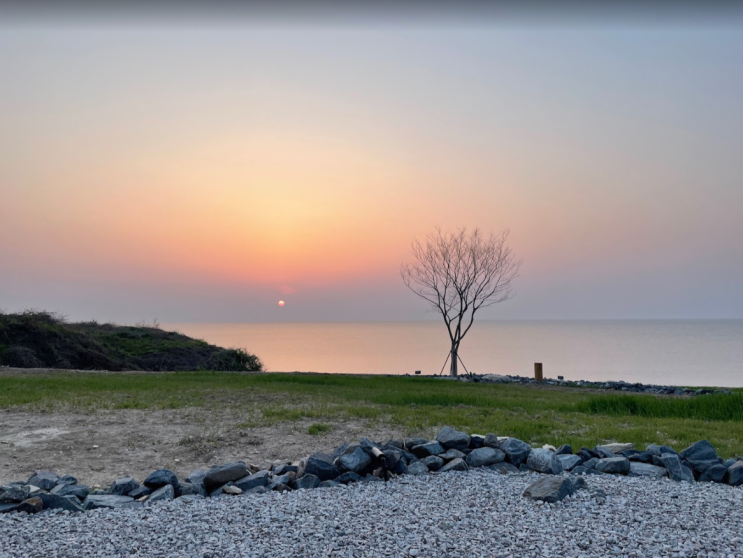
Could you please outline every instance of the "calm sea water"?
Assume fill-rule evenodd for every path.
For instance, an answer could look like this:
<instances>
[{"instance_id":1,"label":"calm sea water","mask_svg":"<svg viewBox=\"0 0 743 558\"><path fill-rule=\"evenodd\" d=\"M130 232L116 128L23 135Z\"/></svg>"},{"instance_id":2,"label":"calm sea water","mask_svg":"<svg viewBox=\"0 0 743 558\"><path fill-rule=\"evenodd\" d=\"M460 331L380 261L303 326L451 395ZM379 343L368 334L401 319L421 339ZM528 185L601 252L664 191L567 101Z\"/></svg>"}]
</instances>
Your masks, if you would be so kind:
<instances>
[{"instance_id":1,"label":"calm sea water","mask_svg":"<svg viewBox=\"0 0 743 558\"><path fill-rule=\"evenodd\" d=\"M461 356L467 368L478 373L533 375L533 362L543 362L546 377L563 376L567 379L605 380L682 385L703 385L743 387L743 320L622 321L482 321L474 325L460 348ZM436 322L373 322L363 323L170 324L166 326L224 347L243 347L259 356L270 371L306 371L340 373L403 374L420 370L425 374L439 373L448 353L448 337L443 324Z\"/></svg>"}]
</instances>

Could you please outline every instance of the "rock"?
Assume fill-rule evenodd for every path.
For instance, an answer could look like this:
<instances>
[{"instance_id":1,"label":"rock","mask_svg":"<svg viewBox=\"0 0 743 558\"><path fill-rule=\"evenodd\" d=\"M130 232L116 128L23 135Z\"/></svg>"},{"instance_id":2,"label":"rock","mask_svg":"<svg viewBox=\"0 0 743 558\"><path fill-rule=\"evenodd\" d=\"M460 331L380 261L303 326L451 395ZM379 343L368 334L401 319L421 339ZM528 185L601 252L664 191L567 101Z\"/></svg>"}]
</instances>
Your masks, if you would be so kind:
<instances>
[{"instance_id":1,"label":"rock","mask_svg":"<svg viewBox=\"0 0 743 558\"><path fill-rule=\"evenodd\" d=\"M41 498L37 496L25 500L21 502L15 510L15 511L19 512L24 512L29 514L42 512L43 507L43 503Z\"/></svg>"},{"instance_id":2,"label":"rock","mask_svg":"<svg viewBox=\"0 0 743 558\"><path fill-rule=\"evenodd\" d=\"M667 445L663 445L661 446L660 447L660 454L667 454L680 455L673 448Z\"/></svg>"},{"instance_id":3,"label":"rock","mask_svg":"<svg viewBox=\"0 0 743 558\"><path fill-rule=\"evenodd\" d=\"M430 471L437 471L441 469L444 465L444 459L438 456L429 456L422 459L421 458L421 462L426 465L427 469Z\"/></svg>"},{"instance_id":4,"label":"rock","mask_svg":"<svg viewBox=\"0 0 743 558\"><path fill-rule=\"evenodd\" d=\"M290 486L293 481L297 478L296 474L292 472L277 476L271 477L270 481L267 487L270 490L274 490L281 485Z\"/></svg>"},{"instance_id":5,"label":"rock","mask_svg":"<svg viewBox=\"0 0 743 558\"><path fill-rule=\"evenodd\" d=\"M484 447L485 437L481 435L473 434L470 436L470 440L469 449L476 449Z\"/></svg>"},{"instance_id":6,"label":"rock","mask_svg":"<svg viewBox=\"0 0 743 558\"><path fill-rule=\"evenodd\" d=\"M13 512L16 511L20 504L20 502L14 502L12 503L4 503L0 504L0 514L5 513Z\"/></svg>"},{"instance_id":7,"label":"rock","mask_svg":"<svg viewBox=\"0 0 743 558\"><path fill-rule=\"evenodd\" d=\"M363 449L371 453L372 449L376 448L377 449L381 449L381 444L376 443L367 438L363 437L359 441L359 446Z\"/></svg>"},{"instance_id":8,"label":"rock","mask_svg":"<svg viewBox=\"0 0 743 558\"><path fill-rule=\"evenodd\" d=\"M649 444L646 449L646 452L650 453L651 455L660 456L661 454L661 448L659 445L655 444Z\"/></svg>"},{"instance_id":9,"label":"rock","mask_svg":"<svg viewBox=\"0 0 743 558\"><path fill-rule=\"evenodd\" d=\"M626 475L630 469L630 463L628 459L624 457L613 457L609 458L601 458L596 464L595 469L601 472L611 474L621 474Z\"/></svg>"},{"instance_id":10,"label":"rock","mask_svg":"<svg viewBox=\"0 0 743 558\"><path fill-rule=\"evenodd\" d=\"M359 473L371 465L372 460L369 454L365 450L358 446L353 452L339 456L339 464L345 469L352 472Z\"/></svg>"},{"instance_id":11,"label":"rock","mask_svg":"<svg viewBox=\"0 0 743 558\"><path fill-rule=\"evenodd\" d=\"M289 464L281 464L279 465L273 465L271 472L275 475L282 475L286 473L291 472L298 473L298 466Z\"/></svg>"},{"instance_id":12,"label":"rock","mask_svg":"<svg viewBox=\"0 0 743 558\"><path fill-rule=\"evenodd\" d=\"M723 464L718 462L719 463L713 463L702 472L698 478L699 482L708 482L723 483L728 470Z\"/></svg>"},{"instance_id":13,"label":"rock","mask_svg":"<svg viewBox=\"0 0 743 558\"><path fill-rule=\"evenodd\" d=\"M714 461L719 462L719 457L710 442L706 440L702 440L693 444L681 451L679 455L688 461L693 465L695 462L704 461Z\"/></svg>"},{"instance_id":14,"label":"rock","mask_svg":"<svg viewBox=\"0 0 743 558\"><path fill-rule=\"evenodd\" d=\"M88 486L76 484L58 484L51 492L51 494L56 494L60 496L74 496L81 501L91 492Z\"/></svg>"},{"instance_id":15,"label":"rock","mask_svg":"<svg viewBox=\"0 0 743 558\"><path fill-rule=\"evenodd\" d=\"M359 475L351 471L348 471L336 477L335 481L341 484L347 484L351 482L358 482L364 478Z\"/></svg>"},{"instance_id":16,"label":"rock","mask_svg":"<svg viewBox=\"0 0 743 558\"><path fill-rule=\"evenodd\" d=\"M457 431L450 427L444 426L435 439L446 449L458 449L460 450L468 448L470 441L470 437L464 432Z\"/></svg>"},{"instance_id":17,"label":"rock","mask_svg":"<svg viewBox=\"0 0 743 558\"><path fill-rule=\"evenodd\" d=\"M573 449L571 445L567 444L563 444L558 448L557 449L555 453L559 456L560 455L566 455L573 454Z\"/></svg>"},{"instance_id":18,"label":"rock","mask_svg":"<svg viewBox=\"0 0 743 558\"><path fill-rule=\"evenodd\" d=\"M662 478L667 476L667 471L665 468L646 463L630 461L628 476L639 477L637 476L656 478Z\"/></svg>"},{"instance_id":19,"label":"rock","mask_svg":"<svg viewBox=\"0 0 743 558\"><path fill-rule=\"evenodd\" d=\"M488 447L499 448L501 441L497 435L490 433L485 436L484 440L483 445Z\"/></svg>"},{"instance_id":20,"label":"rock","mask_svg":"<svg viewBox=\"0 0 743 558\"><path fill-rule=\"evenodd\" d=\"M389 471L394 474L403 474L407 472L407 465L404 454L401 450L392 448L384 449L384 457Z\"/></svg>"},{"instance_id":21,"label":"rock","mask_svg":"<svg viewBox=\"0 0 743 558\"><path fill-rule=\"evenodd\" d=\"M561 464L564 470L569 471L583 462L580 456L572 454L557 454L557 457Z\"/></svg>"},{"instance_id":22,"label":"rock","mask_svg":"<svg viewBox=\"0 0 743 558\"><path fill-rule=\"evenodd\" d=\"M482 447L471 451L466 457L466 464L470 467L482 467L496 464L505 460L505 454L502 450L489 447Z\"/></svg>"},{"instance_id":23,"label":"rock","mask_svg":"<svg viewBox=\"0 0 743 558\"><path fill-rule=\"evenodd\" d=\"M202 469L197 469L190 474L186 479L186 481L195 485L203 485L205 476L206 476L206 471Z\"/></svg>"},{"instance_id":24,"label":"rock","mask_svg":"<svg viewBox=\"0 0 743 558\"><path fill-rule=\"evenodd\" d=\"M335 487L340 486L340 483L330 480L332 481L322 481L318 486L318 488L331 488Z\"/></svg>"},{"instance_id":25,"label":"rock","mask_svg":"<svg viewBox=\"0 0 743 558\"><path fill-rule=\"evenodd\" d=\"M145 496L149 496L153 492L152 489L146 486L141 486L126 494L136 500Z\"/></svg>"},{"instance_id":26,"label":"rock","mask_svg":"<svg viewBox=\"0 0 743 558\"><path fill-rule=\"evenodd\" d=\"M528 457L526 464L531 470L547 474L558 474L563 471L562 464L554 453L548 450L539 448L531 451Z\"/></svg>"},{"instance_id":27,"label":"rock","mask_svg":"<svg viewBox=\"0 0 743 558\"><path fill-rule=\"evenodd\" d=\"M526 462L530 453L532 450L530 446L524 442L515 438L508 438L499 442L499 449L505 452L509 462L516 466Z\"/></svg>"},{"instance_id":28,"label":"rock","mask_svg":"<svg viewBox=\"0 0 743 558\"><path fill-rule=\"evenodd\" d=\"M653 463L652 462L653 454L648 451L644 451L642 452L638 452L634 453L627 458L631 461L638 462L649 464Z\"/></svg>"},{"instance_id":29,"label":"rock","mask_svg":"<svg viewBox=\"0 0 743 558\"><path fill-rule=\"evenodd\" d=\"M455 449L450 449L443 453L437 456L445 461L449 461L453 459L459 458L463 459L467 456L462 452Z\"/></svg>"},{"instance_id":30,"label":"rock","mask_svg":"<svg viewBox=\"0 0 743 558\"><path fill-rule=\"evenodd\" d=\"M489 466L488 468L494 471L498 472L502 474L509 474L520 473L519 469L510 463L505 462L501 462L494 465Z\"/></svg>"},{"instance_id":31,"label":"rock","mask_svg":"<svg viewBox=\"0 0 743 558\"><path fill-rule=\"evenodd\" d=\"M238 487L234 485L229 485L229 484L222 487L222 491L224 494L235 495L239 495L243 493L243 491Z\"/></svg>"},{"instance_id":32,"label":"rock","mask_svg":"<svg viewBox=\"0 0 743 558\"><path fill-rule=\"evenodd\" d=\"M269 471L264 470L245 477L234 482L234 485L238 487L245 492L253 488L260 486L268 486L270 475Z\"/></svg>"},{"instance_id":33,"label":"rock","mask_svg":"<svg viewBox=\"0 0 743 558\"><path fill-rule=\"evenodd\" d=\"M39 493L38 496L42 501L43 505L43 509L60 509L75 512L80 512L84 511L83 507L80 504L65 496L60 496L55 494Z\"/></svg>"},{"instance_id":34,"label":"rock","mask_svg":"<svg viewBox=\"0 0 743 558\"><path fill-rule=\"evenodd\" d=\"M321 482L319 478L311 474L305 474L304 476L294 481L291 486L295 489L313 489L318 487Z\"/></svg>"},{"instance_id":35,"label":"rock","mask_svg":"<svg viewBox=\"0 0 743 558\"><path fill-rule=\"evenodd\" d=\"M30 492L28 488L24 486L19 486L7 485L0 488L0 504L19 503L25 500L29 497Z\"/></svg>"},{"instance_id":36,"label":"rock","mask_svg":"<svg viewBox=\"0 0 743 558\"><path fill-rule=\"evenodd\" d=\"M88 510L104 508L113 509L120 508L125 505L134 502L134 499L128 496L116 495L89 495L83 503L84 508Z\"/></svg>"},{"instance_id":37,"label":"rock","mask_svg":"<svg viewBox=\"0 0 743 558\"><path fill-rule=\"evenodd\" d=\"M610 450L604 447L598 447L594 448L594 452L599 456L599 459L603 459L615 457L615 453Z\"/></svg>"},{"instance_id":38,"label":"rock","mask_svg":"<svg viewBox=\"0 0 743 558\"><path fill-rule=\"evenodd\" d=\"M419 458L423 458L428 456L435 455L443 454L445 451L444 447L438 442L428 442L428 443L416 446L411 450L414 455Z\"/></svg>"},{"instance_id":39,"label":"rock","mask_svg":"<svg viewBox=\"0 0 743 558\"><path fill-rule=\"evenodd\" d=\"M739 486L743 485L743 461L737 461L729 466L727 470L727 483L732 486Z\"/></svg>"},{"instance_id":40,"label":"rock","mask_svg":"<svg viewBox=\"0 0 743 558\"><path fill-rule=\"evenodd\" d=\"M412 450L412 448L421 445L425 444L429 442L429 440L421 438L410 438L406 440L405 441L405 448L409 450Z\"/></svg>"},{"instance_id":41,"label":"rock","mask_svg":"<svg viewBox=\"0 0 743 558\"><path fill-rule=\"evenodd\" d=\"M57 486L62 485L74 485L78 484L78 481L76 477L67 474L60 477L59 478L57 482Z\"/></svg>"},{"instance_id":42,"label":"rock","mask_svg":"<svg viewBox=\"0 0 743 558\"><path fill-rule=\"evenodd\" d=\"M430 472L424 463L420 461L416 461L408 464L408 474L415 475L422 475Z\"/></svg>"},{"instance_id":43,"label":"rock","mask_svg":"<svg viewBox=\"0 0 743 558\"><path fill-rule=\"evenodd\" d=\"M467 471L468 467L465 461L461 458L457 458L449 462L445 465L439 470L442 473L452 471Z\"/></svg>"},{"instance_id":44,"label":"rock","mask_svg":"<svg viewBox=\"0 0 743 558\"><path fill-rule=\"evenodd\" d=\"M695 480L692 470L682 464L678 455L674 454L665 454L661 453L660 460L666 469L671 480L680 481L694 482Z\"/></svg>"},{"instance_id":45,"label":"rock","mask_svg":"<svg viewBox=\"0 0 743 558\"><path fill-rule=\"evenodd\" d=\"M619 453L623 451L635 449L635 443L610 443L597 446L596 450L602 449L607 450L614 454Z\"/></svg>"},{"instance_id":46,"label":"rock","mask_svg":"<svg viewBox=\"0 0 743 558\"><path fill-rule=\"evenodd\" d=\"M150 494L149 501L152 502L163 500L173 500L175 497L175 492L174 487L170 484L165 484Z\"/></svg>"},{"instance_id":47,"label":"rock","mask_svg":"<svg viewBox=\"0 0 743 558\"><path fill-rule=\"evenodd\" d=\"M603 475L603 473L594 469L591 469L584 466L578 465L570 472L575 475Z\"/></svg>"},{"instance_id":48,"label":"rock","mask_svg":"<svg viewBox=\"0 0 743 558\"><path fill-rule=\"evenodd\" d=\"M171 471L167 469L158 469L150 474L143 482L144 486L154 490L169 484L176 490L179 486L179 482L177 476Z\"/></svg>"},{"instance_id":49,"label":"rock","mask_svg":"<svg viewBox=\"0 0 743 558\"><path fill-rule=\"evenodd\" d=\"M300 465L298 476L299 478L305 474L311 474L317 477L321 480L332 480L340 474L340 470L334 465L330 456L322 453L315 453L304 459Z\"/></svg>"},{"instance_id":50,"label":"rock","mask_svg":"<svg viewBox=\"0 0 743 558\"><path fill-rule=\"evenodd\" d=\"M182 482L179 487L179 493L178 497L189 496L198 496L205 497L207 496L207 492L203 484L195 484L188 482Z\"/></svg>"},{"instance_id":51,"label":"rock","mask_svg":"<svg viewBox=\"0 0 743 558\"><path fill-rule=\"evenodd\" d=\"M208 492L229 482L237 480L247 476L248 472L246 464L241 461L211 467L204 476L203 483Z\"/></svg>"},{"instance_id":52,"label":"rock","mask_svg":"<svg viewBox=\"0 0 743 558\"><path fill-rule=\"evenodd\" d=\"M116 479L110 486L107 492L108 494L117 496L126 495L140 486L133 477L123 477L122 478Z\"/></svg>"},{"instance_id":53,"label":"rock","mask_svg":"<svg viewBox=\"0 0 743 558\"><path fill-rule=\"evenodd\" d=\"M573 494L578 490L586 486L586 482L583 478L577 477L566 477L557 476L553 477L545 477L541 478L529 486L522 495L528 498L553 503L562 500L566 497Z\"/></svg>"},{"instance_id":54,"label":"rock","mask_svg":"<svg viewBox=\"0 0 743 558\"><path fill-rule=\"evenodd\" d=\"M599 459L594 457L595 458L591 458L583 463L582 466L588 469L595 469L597 463L598 463Z\"/></svg>"},{"instance_id":55,"label":"rock","mask_svg":"<svg viewBox=\"0 0 743 558\"><path fill-rule=\"evenodd\" d=\"M27 484L39 487L40 489L49 491L52 490L57 483L59 478L56 474L50 471L43 470L35 471L35 474L31 476L27 482Z\"/></svg>"}]
</instances>

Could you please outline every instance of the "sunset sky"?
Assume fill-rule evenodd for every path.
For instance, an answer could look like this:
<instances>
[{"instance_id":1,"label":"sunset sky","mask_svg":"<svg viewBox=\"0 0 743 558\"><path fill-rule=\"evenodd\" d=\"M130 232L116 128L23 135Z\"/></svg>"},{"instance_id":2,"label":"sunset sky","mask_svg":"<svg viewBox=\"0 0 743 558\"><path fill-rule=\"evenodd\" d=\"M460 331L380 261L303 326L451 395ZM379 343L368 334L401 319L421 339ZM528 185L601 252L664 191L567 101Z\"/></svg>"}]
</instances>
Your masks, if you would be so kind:
<instances>
[{"instance_id":1,"label":"sunset sky","mask_svg":"<svg viewBox=\"0 0 743 558\"><path fill-rule=\"evenodd\" d=\"M380 320L424 319L426 306L405 289L398 272L414 237L422 237L436 226L511 230L510 245L524 262L514 298L484 316L498 318L742 318L743 307L743 26L705 23L668 25L622 21L618 24L427 24L257 24L246 19L231 24L87 21L83 24L28 18L0 26L0 309L38 308L58 311L74 319L166 322Z\"/></svg>"}]
</instances>

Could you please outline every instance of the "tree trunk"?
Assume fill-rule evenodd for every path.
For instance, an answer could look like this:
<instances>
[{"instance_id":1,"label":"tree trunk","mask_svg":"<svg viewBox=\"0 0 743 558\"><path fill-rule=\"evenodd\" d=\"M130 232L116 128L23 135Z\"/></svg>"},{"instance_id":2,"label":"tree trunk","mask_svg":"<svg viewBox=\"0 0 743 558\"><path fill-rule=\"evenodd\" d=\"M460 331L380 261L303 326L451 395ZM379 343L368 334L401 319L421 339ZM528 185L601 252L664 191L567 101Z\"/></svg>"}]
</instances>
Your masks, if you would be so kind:
<instances>
[{"instance_id":1,"label":"tree trunk","mask_svg":"<svg viewBox=\"0 0 743 558\"><path fill-rule=\"evenodd\" d=\"M451 361L450 370L450 375L454 377L458 376L457 372L458 358L458 348L456 345L452 345L450 356Z\"/></svg>"}]
</instances>

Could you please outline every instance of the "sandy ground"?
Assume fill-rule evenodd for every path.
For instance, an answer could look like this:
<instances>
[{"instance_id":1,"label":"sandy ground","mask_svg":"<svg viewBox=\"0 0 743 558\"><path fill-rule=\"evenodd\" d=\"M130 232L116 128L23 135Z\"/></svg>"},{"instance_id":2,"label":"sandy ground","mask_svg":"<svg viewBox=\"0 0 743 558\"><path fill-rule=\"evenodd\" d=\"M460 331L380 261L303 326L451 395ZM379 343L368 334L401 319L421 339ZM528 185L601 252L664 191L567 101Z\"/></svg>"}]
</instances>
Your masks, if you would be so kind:
<instances>
[{"instance_id":1,"label":"sandy ground","mask_svg":"<svg viewBox=\"0 0 743 558\"><path fill-rule=\"evenodd\" d=\"M238 428L236 417L229 412L191 408L172 410L131 410L99 411L89 414L44 413L0 410L0 484L17 480L26 480L36 469L50 469L59 474L72 474L85 484L106 486L118 476L130 475L141 481L153 470L162 467L171 469L181 478L195 469L241 459L262 468L277 460L294 461L314 451L327 451L344 442L364 436L386 440L397 433L388 428L380 429L361 423L323 421L333 427L329 433L311 436L307 433L312 420L254 428Z\"/></svg>"}]
</instances>

